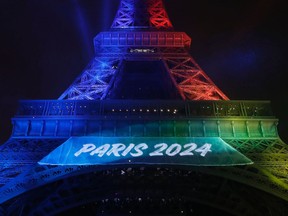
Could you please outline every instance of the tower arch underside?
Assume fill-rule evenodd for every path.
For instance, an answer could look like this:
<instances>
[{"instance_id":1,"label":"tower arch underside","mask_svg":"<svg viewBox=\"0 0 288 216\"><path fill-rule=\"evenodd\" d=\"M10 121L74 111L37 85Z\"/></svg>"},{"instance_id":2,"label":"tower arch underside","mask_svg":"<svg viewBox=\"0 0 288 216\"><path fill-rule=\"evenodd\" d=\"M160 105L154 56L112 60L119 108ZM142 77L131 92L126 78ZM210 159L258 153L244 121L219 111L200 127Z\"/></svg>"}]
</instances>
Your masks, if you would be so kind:
<instances>
[{"instance_id":1,"label":"tower arch underside","mask_svg":"<svg viewBox=\"0 0 288 216\"><path fill-rule=\"evenodd\" d=\"M238 172L243 172L243 168L227 167L220 168L218 167L186 167L172 166L168 167L154 166L114 166L97 168L92 166L87 167L79 172L71 173L49 183L43 184L36 188L30 190L12 199L6 203L9 207L9 215L13 215L20 210L13 207L20 206L19 202L26 203L25 207L21 209L22 212L31 215L69 215L69 212L76 211L80 212L87 211L95 213L112 215L121 210L124 215L129 209L135 213L133 214L140 215L144 209L148 215L157 213L153 207L158 206L158 214L163 214L176 215L183 212L187 215L193 212L194 207L200 213L212 213L216 215L269 215L268 213L272 211L277 215L285 215L285 211L286 201L276 196L272 196L268 191L260 188L256 188L255 181L248 182L239 176ZM246 179L253 179L251 174L248 178L249 172L246 172ZM56 167L51 169L57 173ZM250 196L252 192L257 198ZM136 206L140 207L138 212ZM273 210L269 208L273 205Z\"/></svg>"}]
</instances>

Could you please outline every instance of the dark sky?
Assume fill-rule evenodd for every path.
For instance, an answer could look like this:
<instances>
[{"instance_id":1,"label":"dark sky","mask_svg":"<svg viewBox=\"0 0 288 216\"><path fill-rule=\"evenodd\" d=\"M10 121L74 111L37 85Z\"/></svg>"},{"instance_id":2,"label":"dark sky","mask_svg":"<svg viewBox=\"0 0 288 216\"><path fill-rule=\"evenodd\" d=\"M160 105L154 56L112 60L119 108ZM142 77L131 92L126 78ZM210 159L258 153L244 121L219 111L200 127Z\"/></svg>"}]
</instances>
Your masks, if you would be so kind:
<instances>
[{"instance_id":1,"label":"dark sky","mask_svg":"<svg viewBox=\"0 0 288 216\"><path fill-rule=\"evenodd\" d=\"M287 7L284 0L165 0L166 8L171 21L176 31L185 31L192 39L191 54L197 62L223 92L232 100L270 100L275 115L279 120L279 132L282 139L288 143L288 83L285 74L287 70L287 45ZM119 0L1 0L0 15L1 44L0 49L0 140L2 144L9 136L12 128L11 119L16 111L17 101L23 99L57 99L83 70L93 56L93 39L98 33L109 29L117 9Z\"/></svg>"}]
</instances>

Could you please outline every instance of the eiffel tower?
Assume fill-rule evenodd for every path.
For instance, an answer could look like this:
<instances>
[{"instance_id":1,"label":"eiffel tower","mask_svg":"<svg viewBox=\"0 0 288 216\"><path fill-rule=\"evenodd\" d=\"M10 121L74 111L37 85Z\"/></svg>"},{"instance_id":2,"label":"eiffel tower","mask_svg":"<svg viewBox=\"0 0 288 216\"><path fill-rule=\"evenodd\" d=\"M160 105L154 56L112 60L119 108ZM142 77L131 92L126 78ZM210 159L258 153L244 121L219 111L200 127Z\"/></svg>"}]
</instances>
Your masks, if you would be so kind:
<instances>
[{"instance_id":1,"label":"eiffel tower","mask_svg":"<svg viewBox=\"0 0 288 216\"><path fill-rule=\"evenodd\" d=\"M230 100L213 82L189 54L191 38L183 32L176 32L167 14L162 0L121 0L115 18L109 31L101 32L94 38L95 56L71 86L56 100L20 100L18 110L13 119L13 130L9 139L0 146L0 215L120 215L267 215L288 215L288 146L282 141L277 132L277 120L273 114L269 101L248 101Z\"/></svg>"}]
</instances>

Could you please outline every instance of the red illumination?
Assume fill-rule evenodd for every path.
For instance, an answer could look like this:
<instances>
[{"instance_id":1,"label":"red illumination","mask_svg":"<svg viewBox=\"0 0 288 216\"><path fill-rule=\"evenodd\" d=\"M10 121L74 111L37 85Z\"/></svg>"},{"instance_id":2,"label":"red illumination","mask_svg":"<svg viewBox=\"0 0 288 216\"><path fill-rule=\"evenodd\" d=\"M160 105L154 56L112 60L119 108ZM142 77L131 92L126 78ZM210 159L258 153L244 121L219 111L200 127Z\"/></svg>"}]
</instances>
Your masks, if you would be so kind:
<instances>
[{"instance_id":1,"label":"red illumination","mask_svg":"<svg viewBox=\"0 0 288 216\"><path fill-rule=\"evenodd\" d=\"M159 29L160 28L171 28L173 27L172 24L169 19L165 9L164 8L163 2L160 0L150 0L149 3L148 11L150 15L150 21L151 25Z\"/></svg>"}]
</instances>

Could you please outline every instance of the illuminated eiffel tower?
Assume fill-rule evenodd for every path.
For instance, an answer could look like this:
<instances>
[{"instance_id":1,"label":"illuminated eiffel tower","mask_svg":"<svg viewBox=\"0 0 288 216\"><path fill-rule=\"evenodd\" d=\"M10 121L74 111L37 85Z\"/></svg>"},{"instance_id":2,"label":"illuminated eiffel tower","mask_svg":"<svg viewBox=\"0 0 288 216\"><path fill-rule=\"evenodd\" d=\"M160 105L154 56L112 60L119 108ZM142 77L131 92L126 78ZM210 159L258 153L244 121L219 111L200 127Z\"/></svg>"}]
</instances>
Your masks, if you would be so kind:
<instances>
[{"instance_id":1,"label":"illuminated eiffel tower","mask_svg":"<svg viewBox=\"0 0 288 216\"><path fill-rule=\"evenodd\" d=\"M95 56L71 86L56 100L19 101L18 111L13 119L13 130L10 138L0 146L0 215L69 215L73 214L94 215L245 215L288 215L288 146L282 141L277 132L277 120L273 115L269 101L240 101L230 100L212 81L189 54L191 38L183 32L175 32L169 19L162 0L121 0L116 16L109 31L100 33L94 38Z\"/></svg>"}]
</instances>

